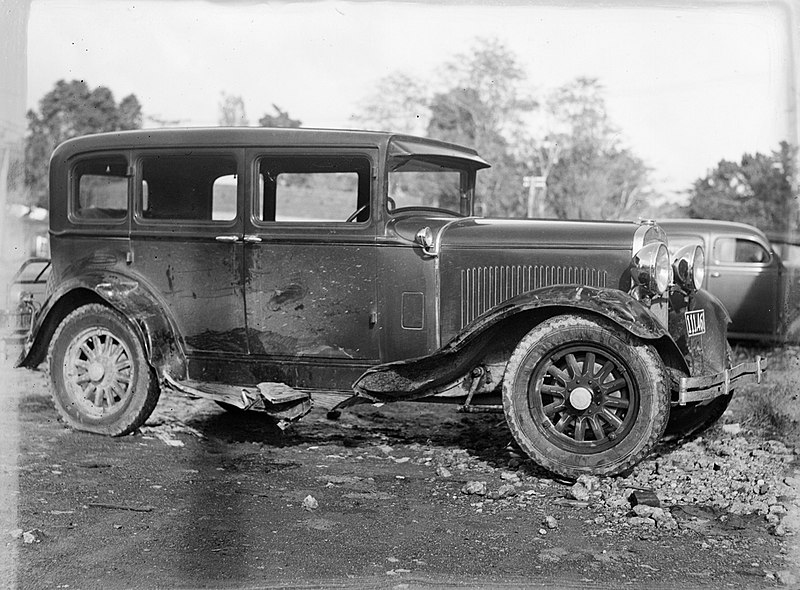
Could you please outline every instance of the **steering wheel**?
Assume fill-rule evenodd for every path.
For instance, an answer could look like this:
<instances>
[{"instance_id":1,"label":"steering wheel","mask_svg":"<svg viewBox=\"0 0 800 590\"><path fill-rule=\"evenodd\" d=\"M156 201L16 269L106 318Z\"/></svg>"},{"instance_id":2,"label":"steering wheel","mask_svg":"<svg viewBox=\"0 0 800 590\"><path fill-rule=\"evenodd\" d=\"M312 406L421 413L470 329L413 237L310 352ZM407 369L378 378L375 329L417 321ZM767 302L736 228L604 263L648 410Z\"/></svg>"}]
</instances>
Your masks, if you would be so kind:
<instances>
[{"instance_id":1,"label":"steering wheel","mask_svg":"<svg viewBox=\"0 0 800 590\"><path fill-rule=\"evenodd\" d=\"M355 220L361 213L365 211L369 208L369 204L367 203L356 209L346 220L346 222L351 222Z\"/></svg>"}]
</instances>

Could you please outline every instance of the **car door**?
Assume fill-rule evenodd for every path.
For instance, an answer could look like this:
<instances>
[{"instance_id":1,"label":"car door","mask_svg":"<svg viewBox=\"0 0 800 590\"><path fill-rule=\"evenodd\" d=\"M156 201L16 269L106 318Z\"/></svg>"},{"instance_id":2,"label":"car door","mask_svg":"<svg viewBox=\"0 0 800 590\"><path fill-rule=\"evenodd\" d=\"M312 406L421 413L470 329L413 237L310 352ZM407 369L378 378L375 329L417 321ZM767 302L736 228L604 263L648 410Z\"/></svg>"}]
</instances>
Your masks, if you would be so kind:
<instances>
[{"instance_id":1,"label":"car door","mask_svg":"<svg viewBox=\"0 0 800 590\"><path fill-rule=\"evenodd\" d=\"M748 237L731 235L718 235L711 238L711 255L708 259L707 278L707 289L722 301L732 319L728 334L733 337L756 338L768 338L777 333L781 314L780 297L780 262L764 244Z\"/></svg>"},{"instance_id":2,"label":"car door","mask_svg":"<svg viewBox=\"0 0 800 590\"><path fill-rule=\"evenodd\" d=\"M244 294L251 355L260 380L284 382L297 387L332 389L348 389L356 377L380 358L376 302L376 258L375 225L372 213L377 167L377 149L337 147L333 149L253 149L248 152L251 185L247 191L252 200L245 228Z\"/></svg>"},{"instance_id":3,"label":"car door","mask_svg":"<svg viewBox=\"0 0 800 590\"><path fill-rule=\"evenodd\" d=\"M199 358L239 359L247 354L244 305L241 287L243 236L242 208L243 190L241 173L243 150L223 149L186 149L180 150L147 150L136 153L136 206L131 232L131 266L133 271L144 277L161 298L165 309L170 314L182 337L191 363ZM195 373L192 378L215 381L213 376Z\"/></svg>"}]
</instances>

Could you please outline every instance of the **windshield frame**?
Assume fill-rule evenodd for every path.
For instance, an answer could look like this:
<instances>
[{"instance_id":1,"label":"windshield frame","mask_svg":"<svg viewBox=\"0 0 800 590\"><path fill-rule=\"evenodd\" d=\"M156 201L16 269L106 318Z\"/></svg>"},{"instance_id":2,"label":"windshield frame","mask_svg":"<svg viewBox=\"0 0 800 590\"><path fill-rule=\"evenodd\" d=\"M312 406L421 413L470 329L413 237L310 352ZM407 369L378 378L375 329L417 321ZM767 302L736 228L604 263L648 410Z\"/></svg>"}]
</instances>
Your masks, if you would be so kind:
<instances>
[{"instance_id":1,"label":"windshield frame","mask_svg":"<svg viewBox=\"0 0 800 590\"><path fill-rule=\"evenodd\" d=\"M385 207L390 216L410 211L424 211L433 213L440 212L444 214L459 216L473 216L476 171L474 167L469 165L468 161L458 158L423 155L412 155L394 156L390 155L387 160L386 174ZM411 205L395 204L390 194L392 185L392 175L405 173L403 172L431 174L450 174L455 173L459 174L458 187L458 208L429 204ZM413 169L415 163L420 165L418 170ZM397 171L402 167L406 167L406 171Z\"/></svg>"}]
</instances>

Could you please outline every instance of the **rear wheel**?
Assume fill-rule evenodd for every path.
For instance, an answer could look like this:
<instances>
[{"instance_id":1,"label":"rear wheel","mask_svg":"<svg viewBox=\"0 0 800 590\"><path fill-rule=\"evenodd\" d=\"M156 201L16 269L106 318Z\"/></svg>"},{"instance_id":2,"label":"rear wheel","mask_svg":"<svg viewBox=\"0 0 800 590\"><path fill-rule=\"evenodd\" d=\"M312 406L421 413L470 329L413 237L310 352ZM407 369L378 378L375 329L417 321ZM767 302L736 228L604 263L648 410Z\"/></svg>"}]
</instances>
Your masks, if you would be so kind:
<instances>
[{"instance_id":1,"label":"rear wheel","mask_svg":"<svg viewBox=\"0 0 800 590\"><path fill-rule=\"evenodd\" d=\"M48 366L51 388L56 408L64 421L75 429L113 436L128 434L143 424L156 406L160 393L159 385L154 372L147 362L140 339L125 318L115 310L99 304L89 304L76 309L63 320L53 335L48 352Z\"/></svg>"},{"instance_id":2,"label":"rear wheel","mask_svg":"<svg viewBox=\"0 0 800 590\"><path fill-rule=\"evenodd\" d=\"M517 442L533 460L553 472L569 478L576 478L582 474L611 475L620 473L639 462L651 451L663 432L669 416L669 395L668 378L661 359L653 348L604 320L574 315L563 315L547 320L528 333L517 346L506 368L503 386L503 401L507 422Z\"/></svg>"}]
</instances>

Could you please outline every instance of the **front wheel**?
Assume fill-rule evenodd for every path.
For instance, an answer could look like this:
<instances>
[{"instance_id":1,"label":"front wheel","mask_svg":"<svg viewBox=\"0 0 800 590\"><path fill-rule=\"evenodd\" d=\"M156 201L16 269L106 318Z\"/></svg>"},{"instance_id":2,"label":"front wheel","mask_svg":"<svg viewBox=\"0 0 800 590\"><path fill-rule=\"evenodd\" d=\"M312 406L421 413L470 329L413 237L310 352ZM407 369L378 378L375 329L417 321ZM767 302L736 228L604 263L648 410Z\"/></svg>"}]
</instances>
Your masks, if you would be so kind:
<instances>
[{"instance_id":1,"label":"front wheel","mask_svg":"<svg viewBox=\"0 0 800 590\"><path fill-rule=\"evenodd\" d=\"M552 318L532 329L516 347L506 368L503 385L503 404L508 425L518 444L538 464L566 478L576 478L582 474L613 475L623 472L642 460L654 447L666 427L670 408L668 377L661 359L652 347L605 320L576 315L565 315Z\"/></svg>"},{"instance_id":2,"label":"front wheel","mask_svg":"<svg viewBox=\"0 0 800 590\"><path fill-rule=\"evenodd\" d=\"M52 393L56 408L64 421L75 429L113 436L128 434L143 424L156 406L160 393L160 388L155 374L146 359L140 339L126 319L115 310L100 304L89 304L76 309L63 320L53 335L48 352L48 368Z\"/></svg>"}]
</instances>

